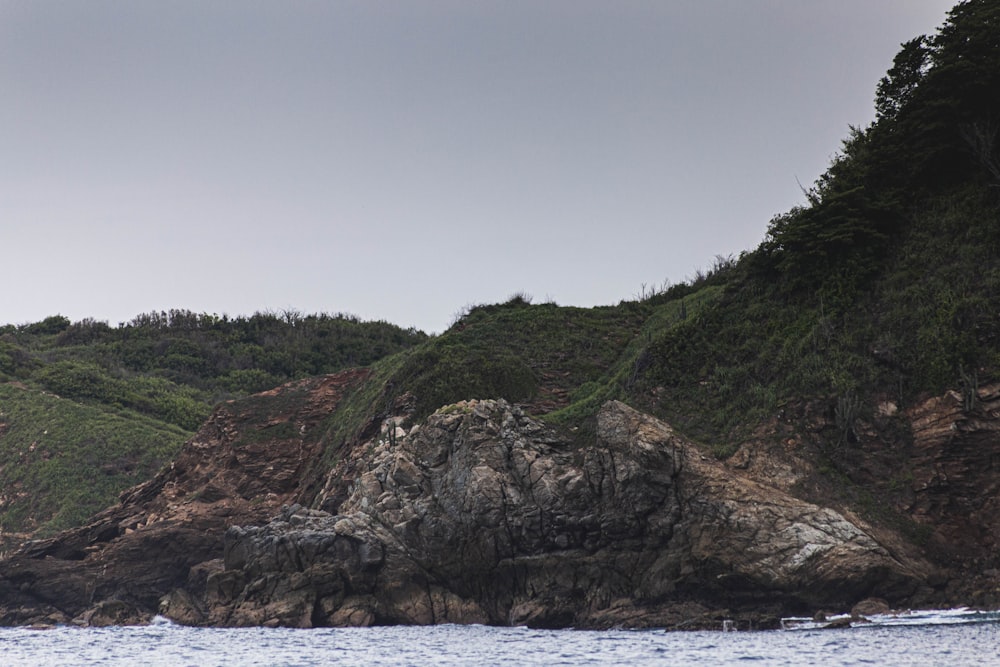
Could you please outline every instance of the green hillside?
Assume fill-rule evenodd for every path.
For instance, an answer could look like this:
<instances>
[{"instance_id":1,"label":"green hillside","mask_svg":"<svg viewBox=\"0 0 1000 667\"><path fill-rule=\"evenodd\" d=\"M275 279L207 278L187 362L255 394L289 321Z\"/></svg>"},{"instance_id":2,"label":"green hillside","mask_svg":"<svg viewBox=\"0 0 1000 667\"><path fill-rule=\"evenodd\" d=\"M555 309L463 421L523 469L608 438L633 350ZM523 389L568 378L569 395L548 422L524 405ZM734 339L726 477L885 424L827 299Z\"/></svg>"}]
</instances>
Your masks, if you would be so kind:
<instances>
[{"instance_id":1,"label":"green hillside","mask_svg":"<svg viewBox=\"0 0 1000 667\"><path fill-rule=\"evenodd\" d=\"M188 430L195 430L218 401L269 389L286 381L366 365L427 339L425 334L382 322L362 322L351 316L305 315L292 311L232 318L176 310L145 314L116 327L90 319L74 323L58 315L33 324L0 326L0 381L16 380L51 391L63 397L98 405L127 408Z\"/></svg>"},{"instance_id":2,"label":"green hillside","mask_svg":"<svg viewBox=\"0 0 1000 667\"><path fill-rule=\"evenodd\" d=\"M876 406L890 402L901 410L930 395L956 388L973 409L978 385L1000 377L1000 51L1000 4L980 0L959 3L937 34L906 42L875 90L876 122L851 130L828 170L806 194L807 204L775 217L759 247L736 258L723 258L697 279L606 308L567 308L514 294L506 303L468 308L448 331L436 337L382 323L364 323L348 317L263 314L234 319L176 311L144 315L118 327L91 321L72 323L58 316L33 325L0 327L0 382L16 381L28 389L0 385L0 442L3 527L7 532L70 525L86 514L65 509L109 464L117 476L120 461L135 461L102 491L78 500L77 506L98 507L131 479L139 480L168 456L219 400L241 397L294 378L368 365L374 373L329 418L323 437L332 445L356 439L406 401L419 419L445 404L469 398L505 398L586 439L600 403L615 397L660 416L722 458L794 405L824 417L810 427L821 469L830 471L830 485L874 505L892 483L862 470L871 447L907 442L903 421L881 420L879 437L861 443L860 425L873 422ZM85 472L78 482L53 472L30 478L22 461L41 459L39 451L62 452ZM57 417L81 426L42 433Z\"/></svg>"},{"instance_id":3,"label":"green hillside","mask_svg":"<svg viewBox=\"0 0 1000 667\"><path fill-rule=\"evenodd\" d=\"M271 388L289 380L366 365L427 339L425 334L381 322L362 322L350 316L304 315L296 312L266 313L234 318L175 311L145 314L116 327L93 320L74 322L57 315L33 324L0 326L0 549L32 535L44 535L75 524L115 501L120 491L149 477L173 456L210 413L215 403Z\"/></svg>"},{"instance_id":4,"label":"green hillside","mask_svg":"<svg viewBox=\"0 0 1000 667\"><path fill-rule=\"evenodd\" d=\"M822 397L844 414L842 437L850 437L850 421L880 396L905 404L922 395L956 387L968 390L997 372L1000 335L1000 128L1000 7L994 2L975 1L958 4L937 36L917 38L905 45L876 91L877 120L867 128L853 128L830 168L808 193L809 204L773 219L766 238L754 252L745 254L729 273L724 297L696 318L656 339L648 348L653 361L645 383L664 388L659 408L673 421L706 438L722 439L749 422L748 415L763 414L790 397Z\"/></svg>"},{"instance_id":5,"label":"green hillside","mask_svg":"<svg viewBox=\"0 0 1000 667\"><path fill-rule=\"evenodd\" d=\"M121 490L139 483L152 476L163 463L175 455L189 433L178 427L126 412L117 413L94 406L81 405L19 384L2 384L0 388L0 551L32 533L42 536L82 523L86 518L113 502Z\"/></svg>"},{"instance_id":6,"label":"green hillside","mask_svg":"<svg viewBox=\"0 0 1000 667\"><path fill-rule=\"evenodd\" d=\"M371 381L346 402L346 409L331 417L329 436L333 443L358 436L370 420L389 415L398 401L411 397L419 417L444 404L467 398L504 397L587 439L592 416L604 400L618 397L659 416L721 458L782 420L811 442L805 454L827 478L811 478L805 495L824 502L859 508L870 520L885 520L910 531L886 508L905 485L901 457L910 436L902 413L921 399L955 389L973 409L978 386L1000 377L1000 94L1000 4L978 0L958 4L938 34L908 41L875 89L876 121L866 128L852 128L828 170L807 193L807 204L773 218L761 246L734 259L723 258L698 279L607 308L583 309L531 304L522 294L503 304L472 308L446 333L376 365ZM884 405L892 405L899 418L875 414Z\"/></svg>"}]
</instances>

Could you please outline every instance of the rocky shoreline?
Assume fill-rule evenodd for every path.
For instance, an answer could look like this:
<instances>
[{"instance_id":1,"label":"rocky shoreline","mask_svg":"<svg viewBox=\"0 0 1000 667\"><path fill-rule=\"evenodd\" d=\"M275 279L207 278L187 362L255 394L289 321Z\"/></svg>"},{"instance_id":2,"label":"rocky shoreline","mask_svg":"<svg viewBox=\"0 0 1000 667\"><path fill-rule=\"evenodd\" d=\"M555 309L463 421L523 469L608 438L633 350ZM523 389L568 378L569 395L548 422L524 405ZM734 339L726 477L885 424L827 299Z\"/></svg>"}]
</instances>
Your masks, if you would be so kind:
<instances>
[{"instance_id":1,"label":"rocky shoreline","mask_svg":"<svg viewBox=\"0 0 1000 667\"><path fill-rule=\"evenodd\" d=\"M145 622L157 613L179 623L218 626L348 626L386 624L476 623L581 628L716 628L727 618L740 627L774 628L786 616L849 610L860 601L877 597L896 608L943 601L949 578L920 552L853 517L803 500L706 455L663 422L616 401L602 407L592 442L582 444L502 400L469 401L445 407L418 424L397 415L377 425L368 438L342 450L324 479L313 467L329 444L314 435L348 389L365 378L358 371L300 382L271 392L244 414L232 406L220 408L172 465L84 527L27 546L0 564L0 620L3 624L74 623L90 625ZM260 438L260 433L283 422L282 438Z\"/></svg>"},{"instance_id":2,"label":"rocky shoreline","mask_svg":"<svg viewBox=\"0 0 1000 667\"><path fill-rule=\"evenodd\" d=\"M584 628L672 626L710 615L757 613L762 598L778 609L850 605L873 594L900 599L916 591L926 563L898 561L862 529L832 510L820 508L737 476L721 464L702 457L663 424L619 403L610 403L600 412L596 446L577 448L503 401L478 401L455 405L393 442L382 439L337 515L293 506L264 526L228 529L222 569L208 577L205 601L172 614L169 601L162 610L183 622L217 625L277 625L298 627L385 624L475 623Z\"/></svg>"}]
</instances>

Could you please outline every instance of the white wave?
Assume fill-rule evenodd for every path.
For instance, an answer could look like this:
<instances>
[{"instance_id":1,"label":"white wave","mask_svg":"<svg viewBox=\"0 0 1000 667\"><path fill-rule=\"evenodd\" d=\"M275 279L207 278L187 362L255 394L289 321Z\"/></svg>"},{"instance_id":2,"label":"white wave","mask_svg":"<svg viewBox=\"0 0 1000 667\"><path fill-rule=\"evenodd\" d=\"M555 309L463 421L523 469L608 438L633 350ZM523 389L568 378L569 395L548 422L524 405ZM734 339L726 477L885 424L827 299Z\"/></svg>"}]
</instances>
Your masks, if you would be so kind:
<instances>
[{"instance_id":1,"label":"white wave","mask_svg":"<svg viewBox=\"0 0 1000 667\"><path fill-rule=\"evenodd\" d=\"M1000 611L981 611L962 607L954 609L918 610L904 610L867 616L862 618L854 618L846 614L830 616L823 620L804 617L789 617L781 619L782 630L803 630L822 629L830 626L841 627L846 623L852 628L895 626L944 625L991 622L1000 622Z\"/></svg>"},{"instance_id":2,"label":"white wave","mask_svg":"<svg viewBox=\"0 0 1000 667\"><path fill-rule=\"evenodd\" d=\"M152 626L172 626L176 624L168 618L160 615L156 615L150 620L149 625Z\"/></svg>"}]
</instances>

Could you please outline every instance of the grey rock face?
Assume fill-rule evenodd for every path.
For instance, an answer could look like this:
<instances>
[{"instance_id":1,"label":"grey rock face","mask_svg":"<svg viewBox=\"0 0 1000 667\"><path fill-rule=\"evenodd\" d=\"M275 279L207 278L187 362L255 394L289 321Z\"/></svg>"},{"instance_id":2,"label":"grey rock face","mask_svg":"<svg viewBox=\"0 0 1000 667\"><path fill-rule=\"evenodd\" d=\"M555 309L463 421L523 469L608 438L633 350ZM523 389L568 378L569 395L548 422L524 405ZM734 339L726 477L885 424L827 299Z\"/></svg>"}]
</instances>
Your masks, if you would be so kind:
<instances>
[{"instance_id":1,"label":"grey rock face","mask_svg":"<svg viewBox=\"0 0 1000 667\"><path fill-rule=\"evenodd\" d=\"M207 575L203 622L228 625L346 625L459 622L587 627L668 626L725 608L730 613L780 613L822 606L845 607L873 594L891 600L910 593L922 575L919 564L899 562L861 527L840 515L742 477L714 460L706 459L665 424L614 401L599 414L596 444L576 445L503 401L471 401L444 408L402 438L390 423L392 436L373 442L349 496L336 515L292 506L265 527L230 528L225 537L224 567Z\"/></svg>"}]
</instances>

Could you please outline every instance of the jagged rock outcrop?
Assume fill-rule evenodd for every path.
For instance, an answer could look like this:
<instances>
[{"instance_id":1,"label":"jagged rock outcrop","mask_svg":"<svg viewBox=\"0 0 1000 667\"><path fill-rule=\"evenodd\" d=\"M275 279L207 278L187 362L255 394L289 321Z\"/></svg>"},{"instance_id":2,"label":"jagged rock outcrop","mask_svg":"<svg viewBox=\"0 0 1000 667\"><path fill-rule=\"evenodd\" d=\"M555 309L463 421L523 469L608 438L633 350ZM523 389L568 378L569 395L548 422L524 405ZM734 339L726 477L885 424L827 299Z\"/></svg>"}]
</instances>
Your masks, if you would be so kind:
<instances>
[{"instance_id":1,"label":"jagged rock outcrop","mask_svg":"<svg viewBox=\"0 0 1000 667\"><path fill-rule=\"evenodd\" d=\"M230 528L226 534L225 569L208 577L207 622L225 624L336 625L455 622L587 627L672 625L726 607L731 614L755 612L759 617L820 606L845 607L874 594L896 600L918 587L923 565L896 560L862 528L840 515L743 478L699 453L663 423L619 403L608 403L599 415L596 444L577 446L502 401L480 401L449 406L403 437L379 440L338 516L292 507L265 527Z\"/></svg>"}]
</instances>

